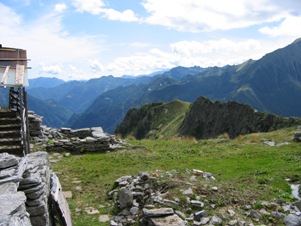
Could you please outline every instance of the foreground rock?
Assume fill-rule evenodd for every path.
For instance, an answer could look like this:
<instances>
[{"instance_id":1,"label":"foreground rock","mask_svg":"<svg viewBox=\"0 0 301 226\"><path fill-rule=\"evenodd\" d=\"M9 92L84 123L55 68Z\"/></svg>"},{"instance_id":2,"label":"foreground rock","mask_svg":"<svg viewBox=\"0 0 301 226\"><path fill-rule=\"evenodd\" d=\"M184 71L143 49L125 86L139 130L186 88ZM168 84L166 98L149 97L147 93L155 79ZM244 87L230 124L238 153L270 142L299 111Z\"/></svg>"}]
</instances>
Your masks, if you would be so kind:
<instances>
[{"instance_id":1,"label":"foreground rock","mask_svg":"<svg viewBox=\"0 0 301 226\"><path fill-rule=\"evenodd\" d=\"M5 153L0 153L0 225L7 226L27 226L31 225L36 226L46 226L56 224L51 219L55 219L54 214L49 207L50 205L54 211L50 195L50 190L53 186L50 180L50 176L55 174L49 170L49 165L48 154L44 152L36 152L27 155L26 157L21 158ZM72 225L70 214L67 213L64 219L69 219L67 224L63 225Z\"/></svg>"}]
</instances>

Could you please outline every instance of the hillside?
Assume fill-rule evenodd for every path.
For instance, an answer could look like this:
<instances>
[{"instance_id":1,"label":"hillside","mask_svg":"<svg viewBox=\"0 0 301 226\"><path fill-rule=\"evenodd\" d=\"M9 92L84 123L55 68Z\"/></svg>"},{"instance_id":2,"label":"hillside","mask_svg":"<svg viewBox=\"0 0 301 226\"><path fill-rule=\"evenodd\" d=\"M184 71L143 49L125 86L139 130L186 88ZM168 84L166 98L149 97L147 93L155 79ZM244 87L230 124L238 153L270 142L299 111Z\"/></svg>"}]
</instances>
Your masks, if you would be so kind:
<instances>
[{"instance_id":1,"label":"hillside","mask_svg":"<svg viewBox=\"0 0 301 226\"><path fill-rule=\"evenodd\" d=\"M63 126L66 120L68 120L71 116L72 114L73 113L63 106L52 100L48 100L42 101L30 95L27 96L28 103L28 107L31 111L31 109L35 109L35 113L41 116L43 116L43 124L46 125L56 128L64 127Z\"/></svg>"},{"instance_id":2,"label":"hillside","mask_svg":"<svg viewBox=\"0 0 301 226\"><path fill-rule=\"evenodd\" d=\"M168 103L156 103L145 105L140 108L135 108L128 111L122 123L116 128L115 133L119 135L124 138L125 137L132 136L138 139L149 138L169 138L173 137L177 135L180 124L184 118L187 111L190 105L191 104L177 100Z\"/></svg>"}]
</instances>

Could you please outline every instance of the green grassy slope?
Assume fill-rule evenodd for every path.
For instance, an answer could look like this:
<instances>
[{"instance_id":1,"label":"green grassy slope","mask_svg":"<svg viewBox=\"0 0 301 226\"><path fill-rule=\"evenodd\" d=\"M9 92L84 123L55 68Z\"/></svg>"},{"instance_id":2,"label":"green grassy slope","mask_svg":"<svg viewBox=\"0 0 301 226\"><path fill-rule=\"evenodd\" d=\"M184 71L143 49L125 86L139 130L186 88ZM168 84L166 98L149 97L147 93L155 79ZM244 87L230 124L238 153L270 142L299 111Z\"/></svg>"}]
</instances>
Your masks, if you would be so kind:
<instances>
[{"instance_id":1,"label":"green grassy slope","mask_svg":"<svg viewBox=\"0 0 301 226\"><path fill-rule=\"evenodd\" d=\"M115 133L120 135L124 138L125 137L132 136L138 139L149 138L169 138L173 137L177 135L178 129L185 116L185 115L188 110L190 103L185 102L177 100L167 103L158 103L145 105L140 108L130 110L125 117L122 123L116 129Z\"/></svg>"},{"instance_id":2,"label":"green grassy slope","mask_svg":"<svg viewBox=\"0 0 301 226\"><path fill-rule=\"evenodd\" d=\"M263 200L270 201L276 201L280 199L290 202L294 200L289 185L284 179L289 178L301 181L301 144L292 142L293 135L297 128L293 127L266 133L262 133L240 136L235 139L229 139L225 136L214 139L197 141L193 139L129 140L133 147L125 150L100 154L94 154L78 155L62 158L59 162L51 164L51 168L58 173L64 191L72 190L73 198L68 200L75 226L84 225L108 225L99 223L97 215L87 215L83 209L89 205L99 210L101 214L110 214L114 213L113 201L108 199L107 193L113 188L114 181L118 178L125 175L136 175L142 171L164 170L170 171L175 169L179 172L183 172L187 169L197 169L212 173L218 179L207 186L219 186L220 193L208 194L206 198L216 205L215 212L229 207L239 213L243 205L248 204L261 208L259 203ZM277 143L290 142L286 145L270 147L262 143L266 141L273 141ZM259 224L269 224L268 219L263 219ZM181 178L182 183L177 186L185 185L185 178ZM83 210L76 215L76 208ZM82 190L76 190L76 186L80 186ZM78 184L74 184L73 181L82 181ZM235 205L230 201L236 199ZM105 208L100 208L101 204Z\"/></svg>"}]
</instances>

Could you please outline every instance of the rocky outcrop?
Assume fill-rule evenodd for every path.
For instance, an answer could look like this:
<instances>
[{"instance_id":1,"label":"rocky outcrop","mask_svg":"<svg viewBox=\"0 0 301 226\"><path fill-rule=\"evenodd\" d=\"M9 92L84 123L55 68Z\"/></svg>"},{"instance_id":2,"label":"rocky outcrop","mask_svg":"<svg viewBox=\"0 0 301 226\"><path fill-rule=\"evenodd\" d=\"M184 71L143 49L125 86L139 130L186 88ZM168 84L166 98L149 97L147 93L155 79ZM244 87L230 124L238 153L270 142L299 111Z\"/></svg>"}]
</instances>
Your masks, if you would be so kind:
<instances>
[{"instance_id":1,"label":"rocky outcrop","mask_svg":"<svg viewBox=\"0 0 301 226\"><path fill-rule=\"evenodd\" d=\"M186 136L191 136L200 139L214 138L222 134L227 134L231 138L235 138L236 136L258 132L267 132L301 123L300 119L294 118L286 118L270 114L258 112L249 106L235 102L230 102L224 103L217 101L213 103L210 100L200 96L192 105L180 128L180 134Z\"/></svg>"},{"instance_id":2,"label":"rocky outcrop","mask_svg":"<svg viewBox=\"0 0 301 226\"><path fill-rule=\"evenodd\" d=\"M27 226L31 225L36 226L45 226L52 225L52 219L55 219L54 214L51 210L52 209L50 191L53 186L50 180L50 176L55 174L49 170L49 165L48 154L45 152L34 152L21 158L5 153L0 153L0 225L9 226ZM65 216L66 218L71 219L70 214ZM66 225L72 225L71 224L64 224Z\"/></svg>"}]
</instances>

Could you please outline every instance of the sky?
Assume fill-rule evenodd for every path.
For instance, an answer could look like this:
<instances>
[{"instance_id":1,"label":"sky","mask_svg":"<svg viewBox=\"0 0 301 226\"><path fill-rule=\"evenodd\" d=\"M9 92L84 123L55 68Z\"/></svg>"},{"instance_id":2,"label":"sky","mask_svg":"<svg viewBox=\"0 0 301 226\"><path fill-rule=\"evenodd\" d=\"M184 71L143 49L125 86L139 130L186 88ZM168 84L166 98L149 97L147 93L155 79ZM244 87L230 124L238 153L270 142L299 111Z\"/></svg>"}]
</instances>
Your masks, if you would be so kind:
<instances>
[{"instance_id":1,"label":"sky","mask_svg":"<svg viewBox=\"0 0 301 226\"><path fill-rule=\"evenodd\" d=\"M27 50L27 56L30 60L29 78L44 77L55 77L65 80L84 80L111 75L118 77L124 75L144 75L178 66L190 67L195 66L206 67L238 64L250 59L257 60L266 54L291 43L296 39L301 37L301 0L258 0L254 1L246 0L0 0L0 44L5 47L19 48Z\"/></svg>"}]
</instances>

